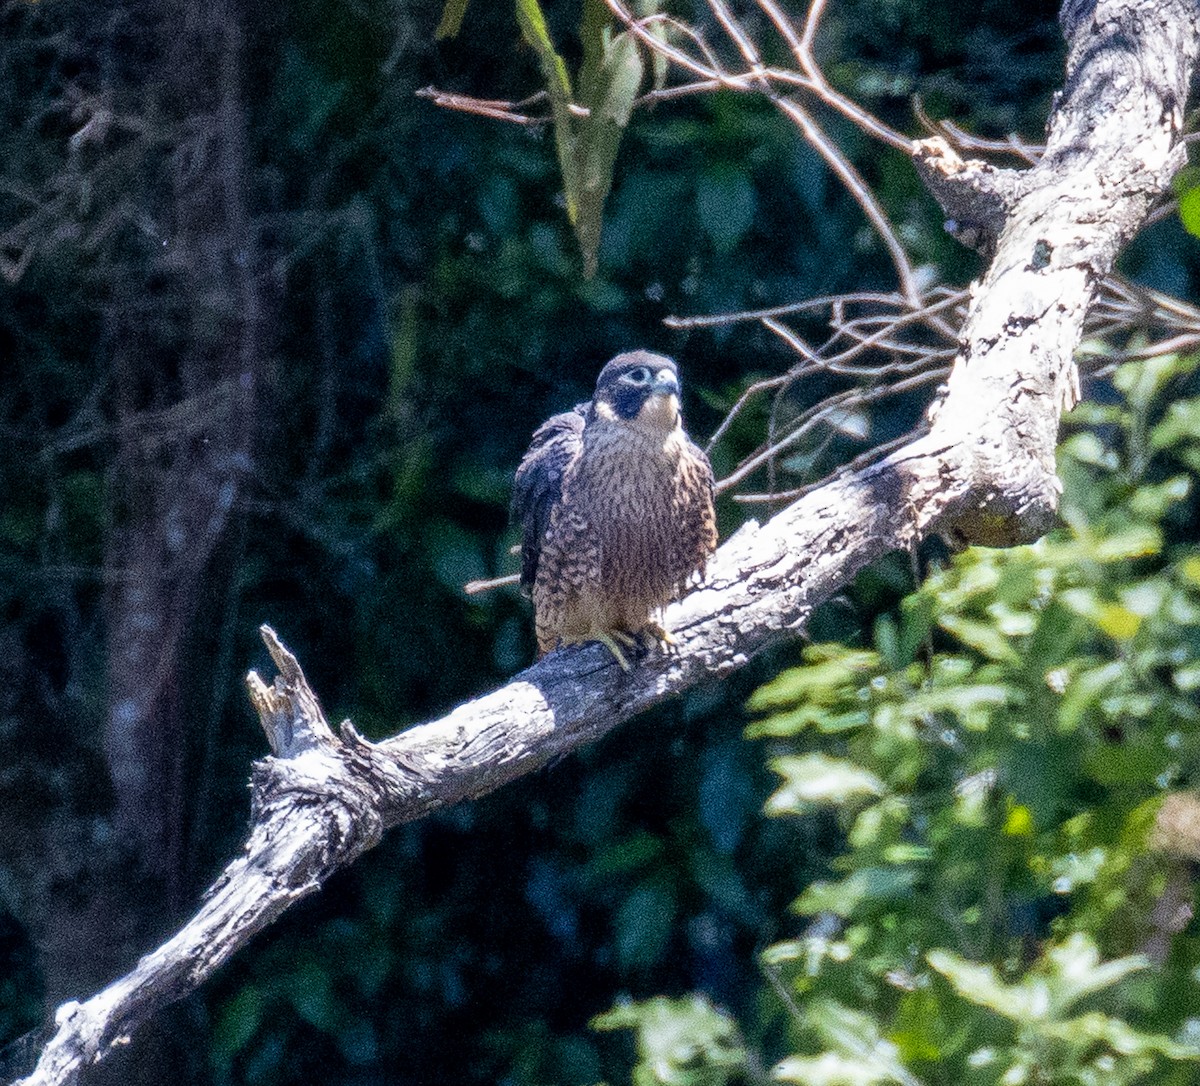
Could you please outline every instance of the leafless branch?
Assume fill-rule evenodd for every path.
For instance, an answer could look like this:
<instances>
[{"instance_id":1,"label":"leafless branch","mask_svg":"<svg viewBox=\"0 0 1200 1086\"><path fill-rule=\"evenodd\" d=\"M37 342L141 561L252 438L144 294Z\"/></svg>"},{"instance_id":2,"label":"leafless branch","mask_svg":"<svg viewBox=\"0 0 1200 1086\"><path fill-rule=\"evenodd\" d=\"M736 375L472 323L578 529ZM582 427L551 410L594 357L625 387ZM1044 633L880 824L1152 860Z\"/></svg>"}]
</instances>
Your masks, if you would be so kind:
<instances>
[{"instance_id":1,"label":"leafless branch","mask_svg":"<svg viewBox=\"0 0 1200 1086\"><path fill-rule=\"evenodd\" d=\"M430 100L441 107L526 126L540 126L548 124L552 119L549 112L541 115L531 115L522 111L534 105L548 105L548 95L544 92L539 92L519 102L481 99L445 91L429 86L416 91L416 95Z\"/></svg>"},{"instance_id":2,"label":"leafless branch","mask_svg":"<svg viewBox=\"0 0 1200 1086\"><path fill-rule=\"evenodd\" d=\"M793 46L804 73L799 77L763 65L758 49L734 18L722 0L708 0L711 10L750 68L736 74L728 72L698 35L691 33L691 41L700 45L703 59L698 59L648 31L657 15L638 20L621 0L606 0L617 18L647 47L710 84L727 89L762 94L798 127L808 143L817 151L854 198L882 240L895 267L901 290L911 303L920 304L921 296L915 272L904 248L878 201L855 167L805 107L773 89L775 82L806 89L878 138L911 154L912 143L831 88L811 58L811 42L824 0L812 4L804 36L797 38L782 14L770 0L760 0L760 5Z\"/></svg>"},{"instance_id":3,"label":"leafless branch","mask_svg":"<svg viewBox=\"0 0 1200 1086\"><path fill-rule=\"evenodd\" d=\"M1026 143L1013 134L1001 140L983 138L964 131L951 119L932 120L927 114L920 99L915 97L913 104L914 112L920 122L929 134L943 137L959 151L992 154L1007 154L1015 156L1031 166L1039 159L1044 150L1043 146Z\"/></svg>"},{"instance_id":4,"label":"leafless branch","mask_svg":"<svg viewBox=\"0 0 1200 1086\"><path fill-rule=\"evenodd\" d=\"M521 576L516 573L489 579L472 580L463 586L464 593L471 595L477 594L497 588L518 584Z\"/></svg>"}]
</instances>

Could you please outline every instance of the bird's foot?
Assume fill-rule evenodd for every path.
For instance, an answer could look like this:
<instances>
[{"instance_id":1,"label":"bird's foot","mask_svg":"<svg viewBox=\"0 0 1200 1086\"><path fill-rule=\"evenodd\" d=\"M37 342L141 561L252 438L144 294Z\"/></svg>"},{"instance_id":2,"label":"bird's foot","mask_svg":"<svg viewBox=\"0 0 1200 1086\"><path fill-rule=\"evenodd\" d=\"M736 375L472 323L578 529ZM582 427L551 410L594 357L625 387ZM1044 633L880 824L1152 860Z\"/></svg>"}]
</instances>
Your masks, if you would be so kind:
<instances>
[{"instance_id":1,"label":"bird's foot","mask_svg":"<svg viewBox=\"0 0 1200 1086\"><path fill-rule=\"evenodd\" d=\"M641 632L642 635L648 635L656 641L666 649L669 649L675 646L676 642L669 630L659 623L655 622L650 622L645 626Z\"/></svg>"},{"instance_id":2,"label":"bird's foot","mask_svg":"<svg viewBox=\"0 0 1200 1086\"><path fill-rule=\"evenodd\" d=\"M596 633L595 640L607 647L622 670L627 672L631 670L631 665L625 654L637 649L642 649L641 643L637 636L618 630L614 630L607 633Z\"/></svg>"},{"instance_id":3,"label":"bird's foot","mask_svg":"<svg viewBox=\"0 0 1200 1086\"><path fill-rule=\"evenodd\" d=\"M624 671L631 670L630 660L636 661L646 657L657 644L664 653L674 652L676 642L671 633L659 623L650 622L636 633L620 630L613 630L604 635L597 635L596 639L606 645L613 654Z\"/></svg>"}]
</instances>

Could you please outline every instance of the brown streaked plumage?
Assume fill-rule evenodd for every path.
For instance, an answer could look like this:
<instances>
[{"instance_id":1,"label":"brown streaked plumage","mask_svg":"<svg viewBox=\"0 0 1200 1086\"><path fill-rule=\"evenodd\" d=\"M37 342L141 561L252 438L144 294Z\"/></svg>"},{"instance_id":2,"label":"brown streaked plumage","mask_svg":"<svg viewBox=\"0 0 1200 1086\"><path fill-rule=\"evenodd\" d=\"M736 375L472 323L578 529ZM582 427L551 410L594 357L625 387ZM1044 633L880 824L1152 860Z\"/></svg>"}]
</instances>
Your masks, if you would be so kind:
<instances>
[{"instance_id":1,"label":"brown streaked plumage","mask_svg":"<svg viewBox=\"0 0 1200 1086\"><path fill-rule=\"evenodd\" d=\"M707 457L685 434L679 410L679 387L676 366L668 357L638 350L617 356L602 369L592 401L549 419L536 432L515 477L512 514L523 530L521 583L533 596L538 647L543 654L559 645L598 640L607 645L623 668L629 668L621 649L633 647L645 631L667 642L670 638L657 619L660 611L704 565L717 540L713 501L713 476Z\"/></svg>"}]
</instances>

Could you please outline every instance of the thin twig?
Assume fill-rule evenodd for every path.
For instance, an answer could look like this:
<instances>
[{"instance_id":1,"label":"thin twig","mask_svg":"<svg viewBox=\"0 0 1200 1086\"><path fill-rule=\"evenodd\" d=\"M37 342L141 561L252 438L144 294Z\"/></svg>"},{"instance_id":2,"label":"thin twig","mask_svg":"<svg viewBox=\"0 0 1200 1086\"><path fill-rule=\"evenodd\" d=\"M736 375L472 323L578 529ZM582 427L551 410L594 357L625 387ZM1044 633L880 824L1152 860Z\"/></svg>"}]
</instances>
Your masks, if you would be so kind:
<instances>
[{"instance_id":1,"label":"thin twig","mask_svg":"<svg viewBox=\"0 0 1200 1086\"><path fill-rule=\"evenodd\" d=\"M722 421L705 446L705 451L709 452L724 435L749 400L760 392L773 388L777 388L790 380L789 375L783 375L754 382L744 391Z\"/></svg>"},{"instance_id":2,"label":"thin twig","mask_svg":"<svg viewBox=\"0 0 1200 1086\"><path fill-rule=\"evenodd\" d=\"M512 102L504 100L486 100L439 90L431 86L415 91L416 96L431 100L437 106L527 126L540 126L550 123L550 115L533 116L519 112L523 108L549 101L546 92L539 92L520 102Z\"/></svg>"},{"instance_id":3,"label":"thin twig","mask_svg":"<svg viewBox=\"0 0 1200 1086\"><path fill-rule=\"evenodd\" d=\"M876 304L887 306L903 305L903 300L894 292L852 292L840 295L825 295L797 302L763 309L739 311L728 313L682 317L675 315L665 317L663 324L674 329L683 329L720 326L739 322L784 316L831 307L839 303L856 304ZM955 290L955 297L965 297L965 291ZM932 297L947 288L938 288L930 293Z\"/></svg>"},{"instance_id":4,"label":"thin twig","mask_svg":"<svg viewBox=\"0 0 1200 1086\"><path fill-rule=\"evenodd\" d=\"M875 228L891 257L901 289L906 299L913 305L921 304L921 294L915 273L905 250L881 206L855 167L806 110L790 99L777 97L773 99L777 107L799 127L805 138L821 156L850 193Z\"/></svg>"},{"instance_id":5,"label":"thin twig","mask_svg":"<svg viewBox=\"0 0 1200 1086\"><path fill-rule=\"evenodd\" d=\"M829 397L818 406L801 416L804 421L798 425L784 437L745 461L736 469L716 484L716 492L720 494L736 485L757 469L797 442L817 425L839 410L874 402L944 379L950 371L948 366L940 366L883 387L867 390L852 390Z\"/></svg>"},{"instance_id":6,"label":"thin twig","mask_svg":"<svg viewBox=\"0 0 1200 1086\"><path fill-rule=\"evenodd\" d=\"M814 0L810 7L802 35L797 35L788 18L772 0L757 0L758 5L788 44L808 82L807 87L824 102L842 114L869 134L908 155L912 153L913 141L887 125L833 88L828 82L813 55L813 45L824 7L824 0Z\"/></svg>"},{"instance_id":7,"label":"thin twig","mask_svg":"<svg viewBox=\"0 0 1200 1086\"><path fill-rule=\"evenodd\" d=\"M752 72L761 76L763 72L763 65L757 48L746 34L722 0L708 0L709 6L719 23L736 45Z\"/></svg>"},{"instance_id":8,"label":"thin twig","mask_svg":"<svg viewBox=\"0 0 1200 1086\"><path fill-rule=\"evenodd\" d=\"M473 580L463 585L464 594L473 595L519 583L521 574L517 573L490 579L483 579Z\"/></svg>"},{"instance_id":9,"label":"thin twig","mask_svg":"<svg viewBox=\"0 0 1200 1086\"><path fill-rule=\"evenodd\" d=\"M927 431L927 426L921 426L886 442L877 445L853 458L833 472L817 480L786 491L756 494L733 494L730 499L739 504L761 504L794 500L820 488L833 480L850 474L884 457L896 449L921 436Z\"/></svg>"},{"instance_id":10,"label":"thin twig","mask_svg":"<svg viewBox=\"0 0 1200 1086\"><path fill-rule=\"evenodd\" d=\"M959 151L1014 155L1030 165L1035 164L1044 152L1044 146L1025 142L1013 133L1003 139L989 139L966 132L950 119L933 120L928 115L919 96L913 96L913 110L919 121L931 135L940 135Z\"/></svg>"}]
</instances>

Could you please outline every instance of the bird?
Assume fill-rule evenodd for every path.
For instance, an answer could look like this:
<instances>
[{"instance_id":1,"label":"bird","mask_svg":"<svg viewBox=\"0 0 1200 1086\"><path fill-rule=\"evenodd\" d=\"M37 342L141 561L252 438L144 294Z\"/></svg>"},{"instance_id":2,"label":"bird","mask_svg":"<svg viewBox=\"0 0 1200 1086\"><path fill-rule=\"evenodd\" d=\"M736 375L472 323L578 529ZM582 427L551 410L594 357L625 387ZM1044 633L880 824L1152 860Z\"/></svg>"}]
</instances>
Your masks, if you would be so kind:
<instances>
[{"instance_id":1,"label":"bird","mask_svg":"<svg viewBox=\"0 0 1200 1086\"><path fill-rule=\"evenodd\" d=\"M673 359L642 349L616 355L600 372L592 399L547 420L537 429L515 475L511 516L521 530L521 587L532 596L539 657L561 646L597 641L605 645L623 670L631 670L627 652L647 649L646 635L667 646L674 642L661 621L661 611L704 567L717 542L713 472L707 456L683 431L678 370Z\"/></svg>"}]
</instances>

